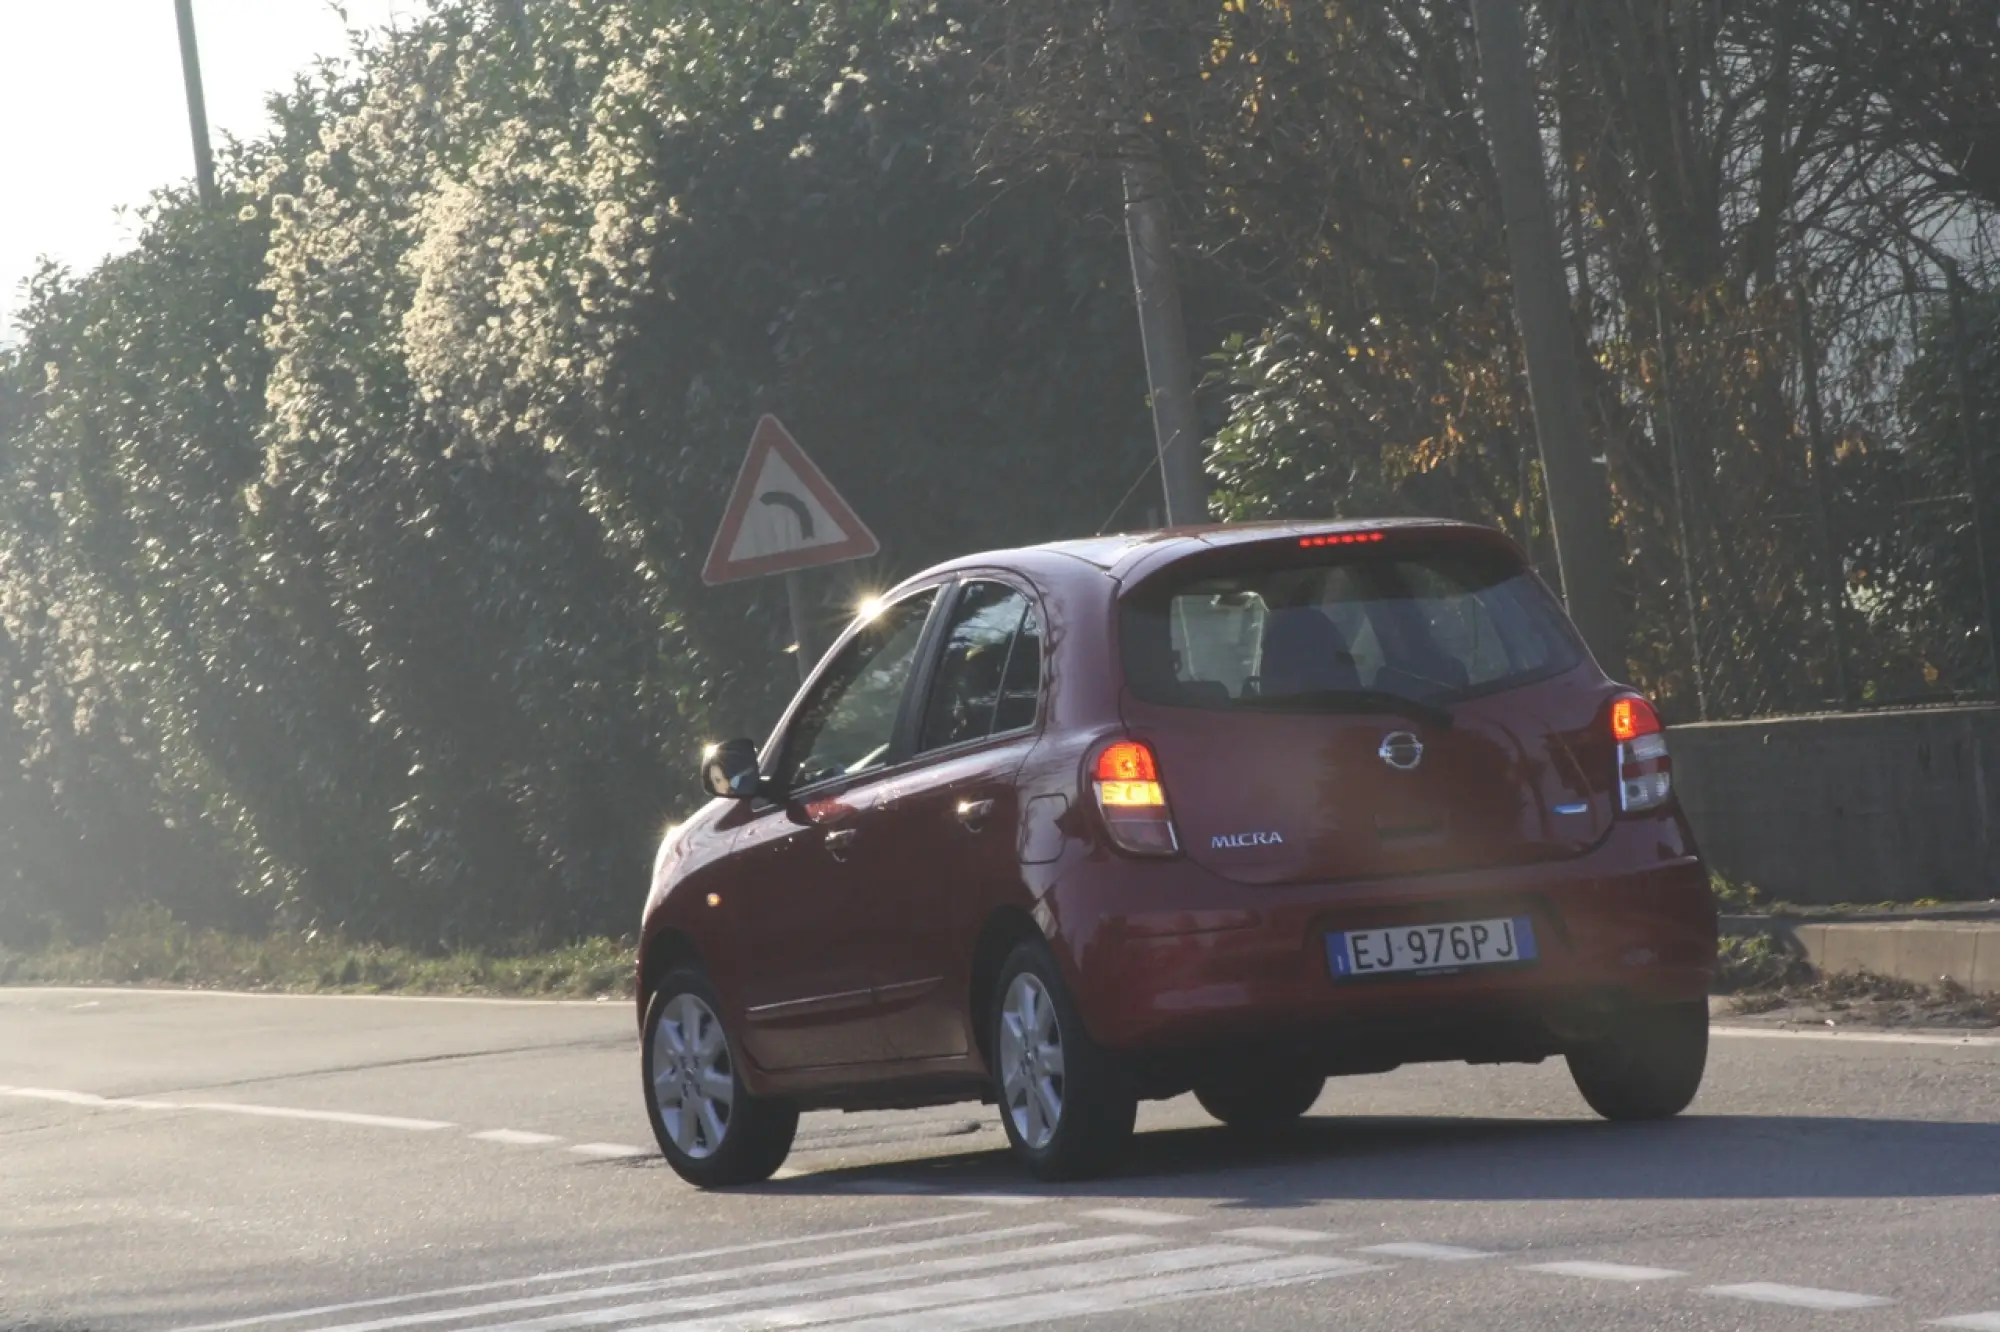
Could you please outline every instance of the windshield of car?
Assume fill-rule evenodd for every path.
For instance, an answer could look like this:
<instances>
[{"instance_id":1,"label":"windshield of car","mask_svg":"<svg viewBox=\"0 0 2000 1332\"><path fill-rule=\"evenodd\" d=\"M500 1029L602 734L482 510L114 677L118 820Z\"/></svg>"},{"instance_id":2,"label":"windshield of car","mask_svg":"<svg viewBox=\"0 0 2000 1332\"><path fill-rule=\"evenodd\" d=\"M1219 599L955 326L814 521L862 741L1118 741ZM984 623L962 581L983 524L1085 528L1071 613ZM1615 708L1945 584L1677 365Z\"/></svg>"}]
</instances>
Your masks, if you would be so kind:
<instances>
[{"instance_id":1,"label":"windshield of car","mask_svg":"<svg viewBox=\"0 0 2000 1332\"><path fill-rule=\"evenodd\" d=\"M1584 658L1578 639L1551 593L1510 553L1495 546L1460 543L1415 551L1400 543L1388 547L1262 551L1224 572L1207 569L1177 577L1173 570L1147 581L1122 602L1121 633L1127 687L1145 701L1186 706L1306 710L1364 707L1403 698L1431 705L1572 669Z\"/></svg>"}]
</instances>

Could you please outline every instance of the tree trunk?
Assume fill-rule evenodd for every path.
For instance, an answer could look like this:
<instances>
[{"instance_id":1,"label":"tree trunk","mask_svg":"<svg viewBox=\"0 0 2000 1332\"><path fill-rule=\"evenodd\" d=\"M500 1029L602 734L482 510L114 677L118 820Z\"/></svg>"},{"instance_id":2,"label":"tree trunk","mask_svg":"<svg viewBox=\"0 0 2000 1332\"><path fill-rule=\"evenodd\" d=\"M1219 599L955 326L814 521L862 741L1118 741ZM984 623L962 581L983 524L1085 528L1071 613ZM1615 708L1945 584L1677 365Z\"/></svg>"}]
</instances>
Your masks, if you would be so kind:
<instances>
[{"instance_id":1,"label":"tree trunk","mask_svg":"<svg viewBox=\"0 0 2000 1332\"><path fill-rule=\"evenodd\" d=\"M1542 157L1540 128L1526 53L1524 27L1518 0L1474 0L1473 8L1481 62L1480 88L1489 148L1500 185L1513 273L1515 311L1528 367L1531 394L1563 590L1573 619L1602 666L1616 677L1628 670L1625 616L1614 583L1618 566L1606 469L1594 459L1583 400L1561 252Z\"/></svg>"}]
</instances>

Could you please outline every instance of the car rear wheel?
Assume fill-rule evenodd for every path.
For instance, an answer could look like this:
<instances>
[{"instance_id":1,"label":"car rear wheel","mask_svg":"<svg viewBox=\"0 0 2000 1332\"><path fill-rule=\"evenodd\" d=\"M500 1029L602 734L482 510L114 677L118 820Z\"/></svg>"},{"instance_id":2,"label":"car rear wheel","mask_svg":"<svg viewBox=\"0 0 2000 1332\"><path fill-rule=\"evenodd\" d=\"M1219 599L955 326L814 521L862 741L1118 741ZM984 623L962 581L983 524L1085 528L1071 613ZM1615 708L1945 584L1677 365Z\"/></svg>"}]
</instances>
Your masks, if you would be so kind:
<instances>
[{"instance_id":1,"label":"car rear wheel","mask_svg":"<svg viewBox=\"0 0 2000 1332\"><path fill-rule=\"evenodd\" d=\"M645 1020L642 1064L647 1111L662 1152L677 1175L700 1188L712 1188L767 1180L787 1158L796 1132L799 1109L790 1103L751 1095L743 1083L735 1051L718 1015L719 1005L705 977L695 969L678 969L668 974L650 1000Z\"/></svg>"},{"instance_id":2,"label":"car rear wheel","mask_svg":"<svg viewBox=\"0 0 2000 1332\"><path fill-rule=\"evenodd\" d=\"M1618 1022L1606 1039L1568 1051L1567 1059L1575 1084L1592 1109L1610 1121L1637 1121L1670 1118L1685 1109L1697 1094L1704 1075L1709 1033L1706 1004L1662 1005L1642 1010Z\"/></svg>"},{"instance_id":3,"label":"car rear wheel","mask_svg":"<svg viewBox=\"0 0 2000 1332\"><path fill-rule=\"evenodd\" d=\"M1115 1060L1089 1038L1052 955L1040 943L1025 943L1015 949L1000 970L991 1007L993 1021L989 1047L1003 1126L1016 1155L1036 1177L1049 1181L1072 1180L1102 1174L1116 1165L1129 1145L1135 1121L1136 1097L1128 1078Z\"/></svg>"},{"instance_id":4,"label":"car rear wheel","mask_svg":"<svg viewBox=\"0 0 2000 1332\"><path fill-rule=\"evenodd\" d=\"M1264 1065L1204 1080L1193 1089L1197 1100L1208 1113L1232 1129L1243 1131L1267 1131L1287 1125L1302 1117L1318 1099L1325 1086L1326 1076L1305 1065Z\"/></svg>"}]
</instances>

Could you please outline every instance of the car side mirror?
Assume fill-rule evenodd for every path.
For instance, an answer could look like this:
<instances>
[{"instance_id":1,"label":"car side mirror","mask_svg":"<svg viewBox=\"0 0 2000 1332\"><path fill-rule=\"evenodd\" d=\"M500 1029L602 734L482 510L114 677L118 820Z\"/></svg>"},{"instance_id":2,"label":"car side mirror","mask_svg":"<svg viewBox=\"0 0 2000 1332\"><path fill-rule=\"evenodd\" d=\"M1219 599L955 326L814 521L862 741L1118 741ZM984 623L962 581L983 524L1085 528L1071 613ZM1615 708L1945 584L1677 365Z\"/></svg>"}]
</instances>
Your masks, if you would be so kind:
<instances>
[{"instance_id":1,"label":"car side mirror","mask_svg":"<svg viewBox=\"0 0 2000 1332\"><path fill-rule=\"evenodd\" d=\"M709 795L727 799L746 800L755 797L762 789L759 755L755 743L746 739L734 739L710 747L704 752L701 765L701 783Z\"/></svg>"}]
</instances>

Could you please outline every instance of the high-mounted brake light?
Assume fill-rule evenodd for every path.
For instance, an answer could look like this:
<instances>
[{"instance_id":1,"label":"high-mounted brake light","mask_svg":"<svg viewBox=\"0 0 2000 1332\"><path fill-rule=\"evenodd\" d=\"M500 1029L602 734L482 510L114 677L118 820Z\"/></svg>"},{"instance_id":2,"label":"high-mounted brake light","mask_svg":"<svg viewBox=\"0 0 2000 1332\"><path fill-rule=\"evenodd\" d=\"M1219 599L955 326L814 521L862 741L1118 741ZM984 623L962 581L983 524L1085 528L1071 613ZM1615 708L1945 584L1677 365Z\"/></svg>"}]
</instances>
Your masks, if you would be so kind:
<instances>
[{"instance_id":1,"label":"high-mounted brake light","mask_svg":"<svg viewBox=\"0 0 2000 1332\"><path fill-rule=\"evenodd\" d=\"M1617 745L1620 809L1625 812L1644 812L1664 806L1673 795L1671 761L1664 729L1654 708L1645 699L1628 695L1612 702L1609 725Z\"/></svg>"},{"instance_id":2,"label":"high-mounted brake light","mask_svg":"<svg viewBox=\"0 0 2000 1332\"><path fill-rule=\"evenodd\" d=\"M1178 841L1153 751L1141 741L1116 741L1100 751L1093 766L1094 787L1099 809L1112 842L1123 850L1144 855L1173 855L1179 851Z\"/></svg>"},{"instance_id":3,"label":"high-mounted brake light","mask_svg":"<svg viewBox=\"0 0 2000 1332\"><path fill-rule=\"evenodd\" d=\"M1385 540L1385 533L1377 532L1330 534L1300 538L1299 544L1301 548L1316 548L1332 546L1378 543Z\"/></svg>"}]
</instances>

